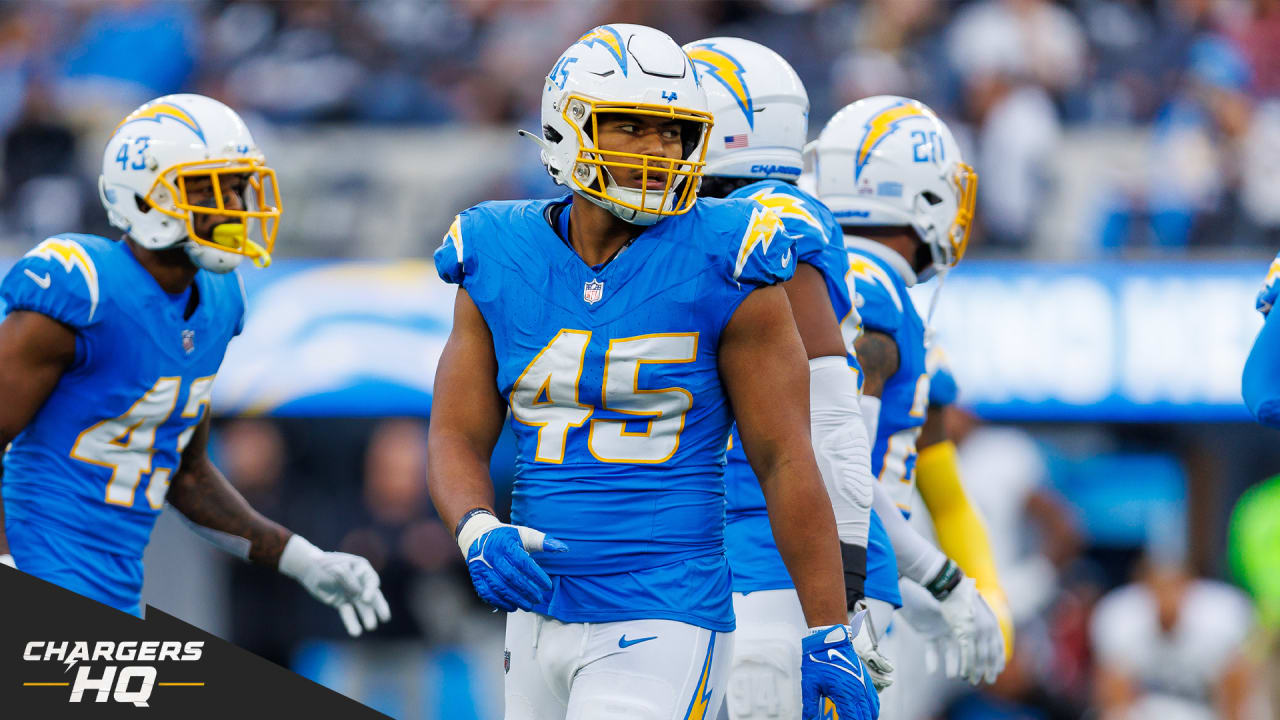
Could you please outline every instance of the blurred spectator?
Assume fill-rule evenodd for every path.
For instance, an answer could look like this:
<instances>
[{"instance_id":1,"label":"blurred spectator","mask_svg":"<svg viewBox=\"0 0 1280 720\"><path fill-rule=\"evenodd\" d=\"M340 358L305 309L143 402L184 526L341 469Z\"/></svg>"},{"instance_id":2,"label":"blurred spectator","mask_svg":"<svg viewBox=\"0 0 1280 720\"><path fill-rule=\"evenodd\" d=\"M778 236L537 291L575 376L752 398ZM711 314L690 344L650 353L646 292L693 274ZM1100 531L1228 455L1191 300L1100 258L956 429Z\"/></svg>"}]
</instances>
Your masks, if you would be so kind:
<instances>
[{"instance_id":1,"label":"blurred spectator","mask_svg":"<svg viewBox=\"0 0 1280 720\"><path fill-rule=\"evenodd\" d=\"M147 0L97 0L88 4L88 15L78 37L68 50L63 68L61 94L67 104L104 103L113 106L135 106L154 96L183 91L195 65L201 34L197 21L198 4L182 2L151 2Z\"/></svg>"},{"instance_id":2,"label":"blurred spectator","mask_svg":"<svg viewBox=\"0 0 1280 720\"><path fill-rule=\"evenodd\" d=\"M409 419L392 419L380 422L373 430L366 450L363 493L365 521L344 536L339 549L367 557L381 576L383 591L392 609L392 620L381 634L413 638L452 638L447 619L437 616L436 598L423 591L423 584L430 575L449 576L458 573L461 559L451 532L436 518L429 506L426 481L426 429L420 421Z\"/></svg>"},{"instance_id":3,"label":"blurred spectator","mask_svg":"<svg viewBox=\"0 0 1280 720\"><path fill-rule=\"evenodd\" d=\"M1027 431L1010 426L983 426L971 412L953 406L947 413L948 434L957 442L965 489L985 520L997 568L1017 625L1031 621L1043 613L1056 595L1059 572L1076 557L1083 542L1070 508L1051 489L1043 453Z\"/></svg>"},{"instance_id":4,"label":"blurred spectator","mask_svg":"<svg viewBox=\"0 0 1280 720\"><path fill-rule=\"evenodd\" d=\"M1143 564L1136 582L1121 587L1102 597L1094 611L1090 632L1095 661L1095 695L1103 720L1244 720L1253 716L1247 707L1250 700L1249 669L1242 651L1253 625L1253 610L1243 593L1221 582L1193 578L1182 566L1149 558Z\"/></svg>"},{"instance_id":5,"label":"blurred spectator","mask_svg":"<svg viewBox=\"0 0 1280 720\"><path fill-rule=\"evenodd\" d=\"M975 126L976 154L970 153L971 163L980 170L978 219L983 224L985 243L998 247L1015 248L1027 246L1050 189L1046 172L1062 132L1052 93L1065 94L1080 81L1084 63L1084 38L1078 20L1062 8L1042 0L990 0L961 9L951 27L947 45L951 60L964 82L964 109Z\"/></svg>"}]
</instances>

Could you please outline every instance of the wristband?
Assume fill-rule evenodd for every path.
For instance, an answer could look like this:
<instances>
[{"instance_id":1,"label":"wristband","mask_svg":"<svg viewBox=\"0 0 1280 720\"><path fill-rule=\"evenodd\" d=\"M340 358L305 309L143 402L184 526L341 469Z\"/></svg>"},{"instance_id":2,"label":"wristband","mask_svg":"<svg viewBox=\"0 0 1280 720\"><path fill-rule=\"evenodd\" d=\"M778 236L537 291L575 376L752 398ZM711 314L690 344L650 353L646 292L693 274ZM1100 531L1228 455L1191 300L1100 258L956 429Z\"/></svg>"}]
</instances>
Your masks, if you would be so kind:
<instances>
[{"instance_id":1,"label":"wristband","mask_svg":"<svg viewBox=\"0 0 1280 720\"><path fill-rule=\"evenodd\" d=\"M855 607L865 596L866 567L867 551L866 547L848 544L841 541L840 545L845 582L845 589L847 609L851 612L855 611Z\"/></svg>"},{"instance_id":2,"label":"wristband","mask_svg":"<svg viewBox=\"0 0 1280 720\"><path fill-rule=\"evenodd\" d=\"M493 513L486 508L478 507L466 512L459 522L455 531L456 539L460 550L464 558L468 557L469 550L474 541L486 532L503 525Z\"/></svg>"},{"instance_id":3,"label":"wristband","mask_svg":"<svg viewBox=\"0 0 1280 720\"><path fill-rule=\"evenodd\" d=\"M460 538L463 528L469 519L478 514L486 514L493 515L491 511L483 507L476 507L466 512L460 519L455 527L455 542Z\"/></svg>"},{"instance_id":4,"label":"wristband","mask_svg":"<svg viewBox=\"0 0 1280 720\"><path fill-rule=\"evenodd\" d=\"M945 600L958 585L964 577L964 573L954 561L948 559L937 575L924 586L938 601Z\"/></svg>"}]
</instances>

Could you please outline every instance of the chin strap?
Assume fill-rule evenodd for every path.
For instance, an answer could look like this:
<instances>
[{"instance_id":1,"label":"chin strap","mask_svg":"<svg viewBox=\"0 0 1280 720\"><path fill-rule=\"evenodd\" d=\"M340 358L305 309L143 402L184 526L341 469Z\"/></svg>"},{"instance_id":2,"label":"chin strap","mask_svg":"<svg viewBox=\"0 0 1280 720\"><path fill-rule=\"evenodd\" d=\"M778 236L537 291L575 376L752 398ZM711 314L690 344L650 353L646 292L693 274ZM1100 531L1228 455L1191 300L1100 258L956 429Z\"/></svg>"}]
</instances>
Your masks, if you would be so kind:
<instances>
[{"instance_id":1,"label":"chin strap","mask_svg":"<svg viewBox=\"0 0 1280 720\"><path fill-rule=\"evenodd\" d=\"M551 152L551 145L543 138L529 131L521 129L517 129L517 135L528 138L534 142L545 152Z\"/></svg>"}]
</instances>

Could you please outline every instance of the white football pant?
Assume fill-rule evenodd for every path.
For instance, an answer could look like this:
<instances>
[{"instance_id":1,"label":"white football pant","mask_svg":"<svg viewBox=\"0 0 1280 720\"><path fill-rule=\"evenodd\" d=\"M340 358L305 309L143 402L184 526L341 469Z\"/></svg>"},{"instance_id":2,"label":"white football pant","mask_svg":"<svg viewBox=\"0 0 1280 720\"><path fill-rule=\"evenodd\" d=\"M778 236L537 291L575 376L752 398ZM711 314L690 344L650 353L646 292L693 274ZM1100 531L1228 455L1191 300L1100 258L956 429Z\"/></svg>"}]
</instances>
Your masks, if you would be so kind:
<instances>
[{"instance_id":1,"label":"white football pant","mask_svg":"<svg viewBox=\"0 0 1280 720\"><path fill-rule=\"evenodd\" d=\"M723 699L733 650L734 633L720 633L673 620L635 620L599 623L566 623L534 613L518 611L507 615L506 636L505 720L715 720Z\"/></svg>"}]
</instances>

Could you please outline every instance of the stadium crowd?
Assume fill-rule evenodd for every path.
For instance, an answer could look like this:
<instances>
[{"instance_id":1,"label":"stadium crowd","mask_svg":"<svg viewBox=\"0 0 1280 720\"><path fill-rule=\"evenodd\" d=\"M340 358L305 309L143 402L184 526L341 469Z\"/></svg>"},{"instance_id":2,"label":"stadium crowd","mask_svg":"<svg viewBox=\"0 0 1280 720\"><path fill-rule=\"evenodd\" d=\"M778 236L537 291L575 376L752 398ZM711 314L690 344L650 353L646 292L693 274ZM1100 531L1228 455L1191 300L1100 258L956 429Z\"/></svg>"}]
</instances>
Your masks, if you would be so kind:
<instances>
[{"instance_id":1,"label":"stadium crowd","mask_svg":"<svg viewBox=\"0 0 1280 720\"><path fill-rule=\"evenodd\" d=\"M651 24L683 40L720 34L746 37L773 47L791 61L809 89L814 133L836 109L861 96L890 93L915 96L943 114L981 175L975 255L1082 257L1159 253L1268 254L1280 245L1280 0L737 0L730 2L523 0L363 0L225 1L66 0L0 4L0 255L16 256L46 234L73 229L109 234L94 187L104 122L150 97L180 90L207 93L251 115L267 144L336 127L395 132L534 127L546 64L582 30L606 21ZM1036 436L959 417L957 430L970 489L988 520L1018 624L1019 651L995 687L921 692L921 718L1077 718L1091 709L1103 718L1254 717L1260 648L1249 643L1255 618L1238 590L1193 576L1225 571L1221 543L1187 542L1187 522L1198 523L1200 538L1222 531L1228 508L1111 543L1090 535L1089 512L1064 492L1083 471L1063 459L1075 447L1169 448L1193 432L1134 426L1082 441L1062 427L1037 428ZM367 556L380 574L394 620L374 638L435 646L461 645L479 626L500 634L500 621L475 596L451 536L426 501L426 425L418 419L220 419L216 425L214 458L251 504L325 546ZM330 613L274 573L219 557L230 578L230 640L263 656L296 667L302 641L342 636ZM499 196L545 195L552 190L532 148L512 143L519 159L456 207ZM1217 442L1242 457L1258 448L1229 445L1227 426L1187 443L1171 482L1204 489L1215 474L1194 453ZM347 243L281 241L279 255L374 254L375 237L356 236ZM1065 250L1045 250L1046 224L1080 207L1082 237ZM1213 656L1212 671L1169 679L1152 660L1182 652ZM377 155L337 178L340 193L367 186L381 161ZM509 502L512 449L505 439L494 462L500 502ZM429 217L415 255L426 256L449 220ZM1213 628L1193 625L1206 601L1215 607ZM1126 467L1118 464L1093 471L1110 479ZM285 183L286 201L307 193ZM434 187L408 187L408 195L435 193ZM1134 472L1161 472L1159 462Z\"/></svg>"}]
</instances>

